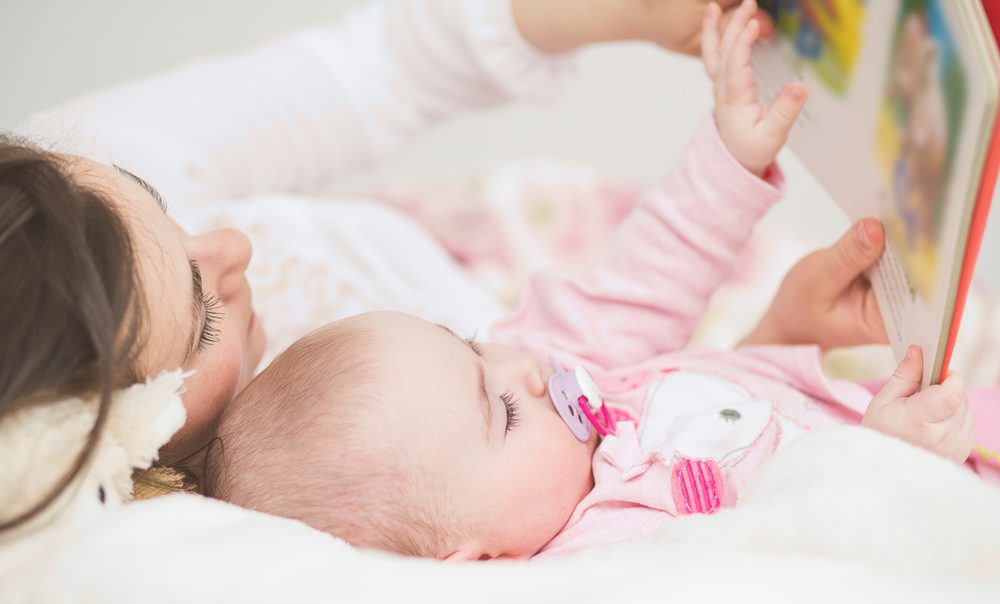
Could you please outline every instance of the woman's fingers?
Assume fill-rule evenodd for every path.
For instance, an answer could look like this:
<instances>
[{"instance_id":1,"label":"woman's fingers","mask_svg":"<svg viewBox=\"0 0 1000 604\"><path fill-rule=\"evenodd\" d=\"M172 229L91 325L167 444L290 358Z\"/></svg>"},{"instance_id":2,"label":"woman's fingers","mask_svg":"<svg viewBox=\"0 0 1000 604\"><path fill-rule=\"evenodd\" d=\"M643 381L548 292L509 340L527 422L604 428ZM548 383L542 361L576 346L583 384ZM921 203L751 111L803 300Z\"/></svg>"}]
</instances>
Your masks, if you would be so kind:
<instances>
[{"instance_id":1,"label":"woman's fingers","mask_svg":"<svg viewBox=\"0 0 1000 604\"><path fill-rule=\"evenodd\" d=\"M880 258L884 250L885 236L884 230L879 220L874 218L865 218L856 223L830 247L823 251L823 268L817 274L823 278L816 280L815 287L823 294L832 297L845 290Z\"/></svg>"},{"instance_id":2,"label":"woman's fingers","mask_svg":"<svg viewBox=\"0 0 1000 604\"><path fill-rule=\"evenodd\" d=\"M866 280L858 287L864 287L864 292L861 301L861 323L863 331L857 344L861 345L868 344L889 344L888 335L878 302L870 283Z\"/></svg>"}]
</instances>

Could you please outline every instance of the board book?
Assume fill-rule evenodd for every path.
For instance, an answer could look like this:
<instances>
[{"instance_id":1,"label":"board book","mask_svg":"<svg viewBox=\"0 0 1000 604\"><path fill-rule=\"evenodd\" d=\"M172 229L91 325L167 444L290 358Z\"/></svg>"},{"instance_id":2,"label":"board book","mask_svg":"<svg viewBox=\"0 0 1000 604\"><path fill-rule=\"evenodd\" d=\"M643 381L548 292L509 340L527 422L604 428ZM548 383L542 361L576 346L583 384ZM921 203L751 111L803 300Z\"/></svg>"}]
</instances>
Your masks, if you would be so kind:
<instances>
[{"instance_id":1,"label":"board book","mask_svg":"<svg viewBox=\"0 0 1000 604\"><path fill-rule=\"evenodd\" d=\"M789 138L789 146L852 221L871 215L880 218L886 230L886 252L869 274L894 353L900 360L910 344L920 345L924 352L923 386L940 381L947 373L1000 165L997 111L1000 73L996 34L1000 29L1000 0L760 0L760 6L774 20L776 35L756 47L752 61L762 96L769 101L790 80L801 80L809 89L809 100Z\"/></svg>"}]
</instances>

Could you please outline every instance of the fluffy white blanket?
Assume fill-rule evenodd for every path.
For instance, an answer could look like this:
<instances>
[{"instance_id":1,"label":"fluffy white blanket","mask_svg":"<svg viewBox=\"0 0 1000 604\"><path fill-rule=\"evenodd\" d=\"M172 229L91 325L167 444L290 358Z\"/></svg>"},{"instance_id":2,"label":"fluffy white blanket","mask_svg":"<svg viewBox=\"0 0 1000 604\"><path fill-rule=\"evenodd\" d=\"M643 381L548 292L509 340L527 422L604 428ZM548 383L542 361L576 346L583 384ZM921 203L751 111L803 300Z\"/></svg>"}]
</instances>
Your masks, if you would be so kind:
<instances>
[{"instance_id":1,"label":"fluffy white blanket","mask_svg":"<svg viewBox=\"0 0 1000 604\"><path fill-rule=\"evenodd\" d=\"M597 601L664 601L873 602L1000 602L1000 493L966 470L909 445L860 428L843 428L811 435L782 451L763 467L758 481L739 506L711 516L680 518L646 541L587 551L575 556L532 563L448 563L403 558L360 550L299 523L251 512L197 496L177 495L124 506L83 531L71 534L1 575L0 601L262 601L438 602Z\"/></svg>"},{"instance_id":2,"label":"fluffy white blanket","mask_svg":"<svg viewBox=\"0 0 1000 604\"><path fill-rule=\"evenodd\" d=\"M873 602L1000 602L1000 492L960 467L904 443L860 428L843 428L810 435L785 448L763 467L755 484L738 506L707 517L683 517L645 541L587 551L572 557L528 563L448 564L359 550L297 522L256 513L197 496L179 495L115 506L115 496L127 497L129 469L146 464L184 418L179 397L181 375L174 373L123 393L96 461L74 489L48 514L62 519L0 538L0 602L96 601L109 602L241 601L466 602L664 601ZM40 416L8 419L0 433L0 512L33 502L71 457L92 422L92 408L77 403L37 410ZM75 419L60 415L70 408L85 414ZM423 264L444 269L425 258Z\"/></svg>"}]
</instances>

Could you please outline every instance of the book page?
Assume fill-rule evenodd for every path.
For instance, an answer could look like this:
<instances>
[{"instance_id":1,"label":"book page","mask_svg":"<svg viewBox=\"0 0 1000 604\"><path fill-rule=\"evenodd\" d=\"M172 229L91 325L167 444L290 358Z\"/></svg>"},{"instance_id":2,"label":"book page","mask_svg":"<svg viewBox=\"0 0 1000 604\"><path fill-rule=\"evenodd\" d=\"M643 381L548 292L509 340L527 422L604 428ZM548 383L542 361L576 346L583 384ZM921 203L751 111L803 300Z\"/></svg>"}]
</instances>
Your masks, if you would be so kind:
<instances>
[{"instance_id":1,"label":"book page","mask_svg":"<svg viewBox=\"0 0 1000 604\"><path fill-rule=\"evenodd\" d=\"M808 103L789 136L789 146L852 220L879 214L879 206L872 192L876 189L873 150L859 141L870 140L874 130L891 39L888 25L897 11L900 0L881 0L875 2L860 0L761 0L760 6L773 17L777 36L758 45L753 56L753 64L762 98L769 104L787 82L799 80L808 87ZM828 9L831 4L836 6L836 12Z\"/></svg>"},{"instance_id":2,"label":"book page","mask_svg":"<svg viewBox=\"0 0 1000 604\"><path fill-rule=\"evenodd\" d=\"M982 55L976 53L966 11L975 0L948 2L941 0L798 0L762 2L775 18L778 37L757 51L754 62L763 93L773 95L792 77L805 82L810 92L805 118L792 132L789 144L852 220L874 215L880 217L887 231L886 252L870 275L896 358L901 358L910 343L924 348L924 386L936 379L946 342L957 279L968 222L982 164L985 134L981 129L988 97L980 78Z\"/></svg>"}]
</instances>

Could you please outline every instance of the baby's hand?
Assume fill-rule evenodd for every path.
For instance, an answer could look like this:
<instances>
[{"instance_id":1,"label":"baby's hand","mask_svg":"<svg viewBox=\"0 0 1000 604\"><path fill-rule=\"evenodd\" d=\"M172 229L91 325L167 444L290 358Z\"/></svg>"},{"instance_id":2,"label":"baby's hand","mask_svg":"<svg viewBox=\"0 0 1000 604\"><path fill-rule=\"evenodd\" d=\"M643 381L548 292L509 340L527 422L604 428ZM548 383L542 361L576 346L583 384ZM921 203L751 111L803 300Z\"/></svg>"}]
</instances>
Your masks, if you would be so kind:
<instances>
[{"instance_id":1,"label":"baby's hand","mask_svg":"<svg viewBox=\"0 0 1000 604\"><path fill-rule=\"evenodd\" d=\"M942 384L930 386L916 394L921 382L923 363L921 348L910 345L903 360L877 396L871 402L861 423L865 426L913 443L960 463L964 462L971 452L973 441L973 418L969 408L963 378L951 373Z\"/></svg>"},{"instance_id":2,"label":"baby's hand","mask_svg":"<svg viewBox=\"0 0 1000 604\"><path fill-rule=\"evenodd\" d=\"M774 161L778 152L786 142L789 131L805 103L807 89L800 83L789 83L769 108L760 105L752 69L749 64L752 46L760 34L760 23L752 18L758 8L753 0L745 0L738 9L720 37L719 27L721 10L715 2L707 7L702 30L702 55L706 71L713 82L715 105L714 116L723 142L735 158L750 171L761 177Z\"/></svg>"}]
</instances>

